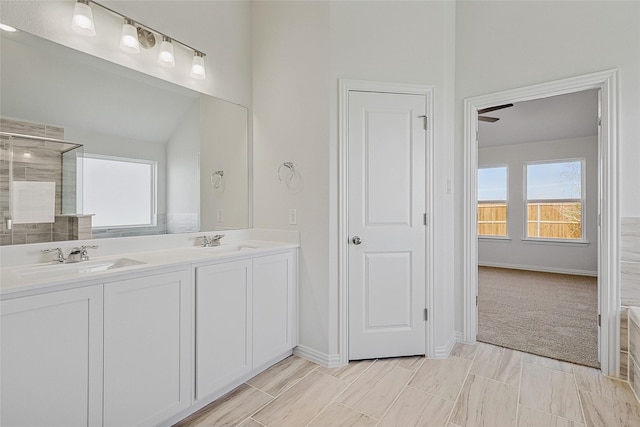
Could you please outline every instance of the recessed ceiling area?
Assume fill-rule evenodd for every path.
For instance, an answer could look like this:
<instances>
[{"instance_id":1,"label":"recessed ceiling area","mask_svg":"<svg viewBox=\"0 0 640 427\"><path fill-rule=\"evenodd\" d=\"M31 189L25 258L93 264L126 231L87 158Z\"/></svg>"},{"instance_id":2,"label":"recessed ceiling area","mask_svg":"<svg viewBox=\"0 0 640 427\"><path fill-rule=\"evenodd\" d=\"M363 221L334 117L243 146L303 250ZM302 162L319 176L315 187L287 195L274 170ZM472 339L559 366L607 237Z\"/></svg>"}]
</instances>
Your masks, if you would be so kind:
<instances>
[{"instance_id":1,"label":"recessed ceiling area","mask_svg":"<svg viewBox=\"0 0 640 427\"><path fill-rule=\"evenodd\" d=\"M479 148L533 142L567 139L598 135L598 90L585 91L539 99L514 103L513 107L506 108L484 114L484 115L501 119L493 123L479 121L478 136Z\"/></svg>"}]
</instances>

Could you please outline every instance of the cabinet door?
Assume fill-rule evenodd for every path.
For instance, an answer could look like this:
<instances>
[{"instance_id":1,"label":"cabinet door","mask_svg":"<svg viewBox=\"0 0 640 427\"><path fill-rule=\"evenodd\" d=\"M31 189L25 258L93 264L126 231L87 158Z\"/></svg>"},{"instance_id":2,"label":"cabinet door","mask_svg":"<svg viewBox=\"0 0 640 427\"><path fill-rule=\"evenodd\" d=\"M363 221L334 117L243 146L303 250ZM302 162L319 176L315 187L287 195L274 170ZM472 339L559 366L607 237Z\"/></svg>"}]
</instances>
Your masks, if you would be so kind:
<instances>
[{"instance_id":1,"label":"cabinet door","mask_svg":"<svg viewBox=\"0 0 640 427\"><path fill-rule=\"evenodd\" d=\"M104 295L104 383L104 425L120 427L138 425L154 425L190 406L191 338L192 289L190 285L190 271L180 271L105 284Z\"/></svg>"},{"instance_id":2,"label":"cabinet door","mask_svg":"<svg viewBox=\"0 0 640 427\"><path fill-rule=\"evenodd\" d=\"M99 285L1 301L1 334L1 426L98 426L102 424L102 286Z\"/></svg>"},{"instance_id":3,"label":"cabinet door","mask_svg":"<svg viewBox=\"0 0 640 427\"><path fill-rule=\"evenodd\" d=\"M201 399L225 386L251 370L251 261L239 261L196 268L196 399Z\"/></svg>"},{"instance_id":4,"label":"cabinet door","mask_svg":"<svg viewBox=\"0 0 640 427\"><path fill-rule=\"evenodd\" d=\"M253 367L258 368L287 351L293 347L294 326L293 322L295 318L294 259L292 252L256 258L253 263L254 284L253 284Z\"/></svg>"}]
</instances>

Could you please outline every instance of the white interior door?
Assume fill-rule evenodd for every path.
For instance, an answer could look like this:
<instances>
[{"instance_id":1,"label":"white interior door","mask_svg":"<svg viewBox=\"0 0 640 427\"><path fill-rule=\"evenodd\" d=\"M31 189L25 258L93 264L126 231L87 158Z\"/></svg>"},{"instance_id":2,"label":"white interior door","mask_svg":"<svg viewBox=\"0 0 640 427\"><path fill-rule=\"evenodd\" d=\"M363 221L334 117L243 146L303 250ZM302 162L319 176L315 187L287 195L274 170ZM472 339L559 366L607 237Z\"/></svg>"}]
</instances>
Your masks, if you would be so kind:
<instances>
[{"instance_id":1,"label":"white interior door","mask_svg":"<svg viewBox=\"0 0 640 427\"><path fill-rule=\"evenodd\" d=\"M349 244L348 256L349 320L349 360L425 354L426 337L425 332L425 260L426 232L424 223L425 203L425 147L426 141L425 120L427 100L425 95L364 92L349 91L348 145L348 220Z\"/></svg>"}]
</instances>

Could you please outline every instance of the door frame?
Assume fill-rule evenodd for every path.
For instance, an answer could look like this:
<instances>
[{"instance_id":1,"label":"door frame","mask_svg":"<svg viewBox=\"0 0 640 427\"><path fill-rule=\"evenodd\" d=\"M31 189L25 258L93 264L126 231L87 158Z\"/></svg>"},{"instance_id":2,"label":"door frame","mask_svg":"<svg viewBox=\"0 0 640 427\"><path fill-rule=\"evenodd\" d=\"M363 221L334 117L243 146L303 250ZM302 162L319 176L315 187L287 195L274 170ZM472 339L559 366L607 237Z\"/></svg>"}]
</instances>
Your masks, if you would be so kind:
<instances>
[{"instance_id":1,"label":"door frame","mask_svg":"<svg viewBox=\"0 0 640 427\"><path fill-rule=\"evenodd\" d=\"M476 299L478 286L477 201L478 122L476 110L495 105L519 102L594 89L600 89L599 104L600 125L598 143L598 210L600 221L598 240L598 251L599 313L602 319L599 334L601 371L606 375L619 377L620 363L620 291L618 258L619 242L618 186L618 68L590 74L464 99L464 212L463 249L463 342L475 343L477 332L477 312Z\"/></svg>"},{"instance_id":2,"label":"door frame","mask_svg":"<svg viewBox=\"0 0 640 427\"><path fill-rule=\"evenodd\" d=\"M339 79L338 132L338 184L339 206L338 229L338 278L339 318L338 325L339 340L338 347L339 365L345 365L349 363L348 303L348 268L349 264L348 249L348 202L349 198L348 189L348 153L349 95L350 91L359 92L372 92L383 93L424 95L426 99L427 128L425 146L425 188L426 192L425 203L425 210L427 214L425 247L426 251L425 268L426 287L425 292L425 305L429 313L434 313L433 306L433 259L434 253L432 208L433 204L433 99L433 86L345 79ZM435 323L431 317L426 323L425 349L427 357L434 357L434 335Z\"/></svg>"}]
</instances>

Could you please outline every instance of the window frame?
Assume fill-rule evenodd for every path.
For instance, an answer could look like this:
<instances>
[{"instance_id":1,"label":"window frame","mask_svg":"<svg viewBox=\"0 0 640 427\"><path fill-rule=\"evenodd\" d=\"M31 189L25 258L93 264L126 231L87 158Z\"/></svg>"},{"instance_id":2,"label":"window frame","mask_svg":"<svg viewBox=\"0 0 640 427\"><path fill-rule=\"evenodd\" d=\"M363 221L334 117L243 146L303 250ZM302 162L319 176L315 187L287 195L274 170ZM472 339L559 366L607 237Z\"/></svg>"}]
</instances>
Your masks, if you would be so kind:
<instances>
[{"instance_id":1,"label":"window frame","mask_svg":"<svg viewBox=\"0 0 640 427\"><path fill-rule=\"evenodd\" d=\"M157 220L158 180L158 163L156 160L132 158L99 154L89 153L85 152L82 158L84 170L88 165L83 161L88 158L91 159L125 162L151 166L150 175L151 192L150 203L150 212L149 223L139 224L113 225L92 226L92 229L97 230L133 229L140 228L157 227ZM81 190L84 196L84 182Z\"/></svg>"},{"instance_id":2,"label":"window frame","mask_svg":"<svg viewBox=\"0 0 640 427\"><path fill-rule=\"evenodd\" d=\"M586 199L586 157L574 157L567 158L544 160L528 161L523 163L523 228L522 241L530 243L544 243L571 244L579 245L588 243L586 232L586 216L585 216L587 200ZM558 163L571 163L574 162L580 162L581 168L581 199L528 199L528 171L527 167L530 165L553 164ZM528 237L528 231L529 217L528 207L529 203L542 203L540 202L564 203L581 202L580 224L581 228L580 239L555 238L551 237Z\"/></svg>"},{"instance_id":3,"label":"window frame","mask_svg":"<svg viewBox=\"0 0 640 427\"><path fill-rule=\"evenodd\" d=\"M502 241L510 241L511 239L509 233L509 215L510 211L509 206L509 164L488 164L488 165L477 166L478 180L478 186L476 199L476 229L479 230L479 219L477 214L477 210L481 203L504 203L506 211L505 218L505 226L506 232L504 236L500 235L480 235L478 231L476 231L477 237L479 239ZM479 195L480 191L479 186L479 171L482 169L496 169L499 168L505 168L505 200L480 200Z\"/></svg>"}]
</instances>

